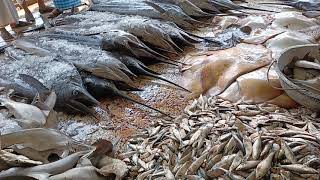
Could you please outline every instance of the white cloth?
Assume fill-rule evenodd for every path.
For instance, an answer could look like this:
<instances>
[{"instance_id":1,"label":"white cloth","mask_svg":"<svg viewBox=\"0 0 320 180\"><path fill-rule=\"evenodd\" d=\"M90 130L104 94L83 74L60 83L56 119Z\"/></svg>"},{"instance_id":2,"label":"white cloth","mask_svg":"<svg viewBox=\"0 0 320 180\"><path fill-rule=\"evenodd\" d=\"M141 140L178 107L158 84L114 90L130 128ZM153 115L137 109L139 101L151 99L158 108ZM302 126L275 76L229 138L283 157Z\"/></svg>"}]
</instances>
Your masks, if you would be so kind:
<instances>
[{"instance_id":1,"label":"white cloth","mask_svg":"<svg viewBox=\"0 0 320 180\"><path fill-rule=\"evenodd\" d=\"M0 0L0 27L3 27L12 23L14 23L18 22L19 19L18 14L16 8L11 0Z\"/></svg>"}]
</instances>

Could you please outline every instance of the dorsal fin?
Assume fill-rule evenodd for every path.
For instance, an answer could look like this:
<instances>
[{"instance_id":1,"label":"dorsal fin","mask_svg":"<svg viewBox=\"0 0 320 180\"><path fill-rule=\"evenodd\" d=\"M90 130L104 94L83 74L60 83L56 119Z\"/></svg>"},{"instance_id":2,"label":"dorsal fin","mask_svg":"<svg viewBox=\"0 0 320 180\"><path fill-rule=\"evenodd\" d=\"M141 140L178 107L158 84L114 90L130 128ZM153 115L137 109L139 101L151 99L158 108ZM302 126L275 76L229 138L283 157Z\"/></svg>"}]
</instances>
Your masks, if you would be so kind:
<instances>
[{"instance_id":1,"label":"dorsal fin","mask_svg":"<svg viewBox=\"0 0 320 180\"><path fill-rule=\"evenodd\" d=\"M23 74L19 74L20 79L27 83L32 87L36 89L39 93L40 95L49 93L49 89L45 86L39 81L33 77L29 75Z\"/></svg>"}]
</instances>

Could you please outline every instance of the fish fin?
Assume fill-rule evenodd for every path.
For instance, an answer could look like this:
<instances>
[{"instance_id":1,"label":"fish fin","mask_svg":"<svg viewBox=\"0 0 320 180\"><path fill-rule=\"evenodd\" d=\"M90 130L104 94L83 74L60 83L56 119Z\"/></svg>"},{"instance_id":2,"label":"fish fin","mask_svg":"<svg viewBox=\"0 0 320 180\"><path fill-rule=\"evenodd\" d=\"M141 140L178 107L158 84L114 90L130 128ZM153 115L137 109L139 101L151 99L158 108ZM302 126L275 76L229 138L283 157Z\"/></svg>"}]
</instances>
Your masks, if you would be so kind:
<instances>
[{"instance_id":1,"label":"fish fin","mask_svg":"<svg viewBox=\"0 0 320 180\"><path fill-rule=\"evenodd\" d=\"M77 112L84 114L88 114L93 116L98 119L93 109L88 107L81 103L73 100L70 100L71 104L70 103L66 103L66 107L67 106Z\"/></svg>"},{"instance_id":2,"label":"fish fin","mask_svg":"<svg viewBox=\"0 0 320 180\"><path fill-rule=\"evenodd\" d=\"M49 110L53 110L54 107L56 103L57 96L55 92L53 91L52 91L44 102L44 103L48 108Z\"/></svg>"},{"instance_id":3,"label":"fish fin","mask_svg":"<svg viewBox=\"0 0 320 180\"><path fill-rule=\"evenodd\" d=\"M92 74L93 75L103 78L116 81L120 81L128 83L133 83L132 81L125 73L120 70L116 68L111 68L102 63L99 63L95 64L95 67L90 67L86 65L82 64L74 63L74 64L79 71L83 70ZM121 75L119 77L119 71L123 72L121 73L120 73ZM118 70L116 71L112 70L114 69Z\"/></svg>"},{"instance_id":4,"label":"fish fin","mask_svg":"<svg viewBox=\"0 0 320 180\"><path fill-rule=\"evenodd\" d=\"M45 29L49 29L49 28L53 27L53 26L47 18L42 14L40 14L41 19L43 20L43 24Z\"/></svg>"},{"instance_id":5,"label":"fish fin","mask_svg":"<svg viewBox=\"0 0 320 180\"><path fill-rule=\"evenodd\" d=\"M44 180L48 179L51 174L47 173L36 172L38 173L33 173L27 176L29 176L35 178L35 179Z\"/></svg>"},{"instance_id":6,"label":"fish fin","mask_svg":"<svg viewBox=\"0 0 320 180\"><path fill-rule=\"evenodd\" d=\"M37 92L33 99L31 103L33 105L40 101L41 101L40 94Z\"/></svg>"},{"instance_id":7,"label":"fish fin","mask_svg":"<svg viewBox=\"0 0 320 180\"><path fill-rule=\"evenodd\" d=\"M29 75L25 74L19 74L19 76L23 81L27 83L31 86L35 88L40 94L44 93L48 93L49 91L49 89L40 82L40 81L33 77Z\"/></svg>"},{"instance_id":8,"label":"fish fin","mask_svg":"<svg viewBox=\"0 0 320 180\"><path fill-rule=\"evenodd\" d=\"M311 52L309 52L301 59L306 60L311 60L310 55Z\"/></svg>"},{"instance_id":9,"label":"fish fin","mask_svg":"<svg viewBox=\"0 0 320 180\"><path fill-rule=\"evenodd\" d=\"M122 81L128 83L133 83L131 79L122 71L119 69L115 67L109 67L103 64L99 64L101 63L95 65L97 65L97 68L93 69L92 74L97 75L103 75L100 77L105 77L107 79L119 81Z\"/></svg>"},{"instance_id":10,"label":"fish fin","mask_svg":"<svg viewBox=\"0 0 320 180\"><path fill-rule=\"evenodd\" d=\"M125 91L143 91L143 89L140 89L130 84L128 84L121 82L114 82L116 87L120 90Z\"/></svg>"},{"instance_id":11,"label":"fish fin","mask_svg":"<svg viewBox=\"0 0 320 180\"><path fill-rule=\"evenodd\" d=\"M150 6L160 13L165 13L166 12L165 9L164 9L160 6L154 2L148 1L149 0L144 0L143 2L148 5Z\"/></svg>"},{"instance_id":12,"label":"fish fin","mask_svg":"<svg viewBox=\"0 0 320 180\"><path fill-rule=\"evenodd\" d=\"M138 60L136 60L140 67L142 67L145 71L149 71L148 72L153 74L156 75L161 75L161 73L159 73L155 71L154 71L145 65L145 64Z\"/></svg>"}]
</instances>

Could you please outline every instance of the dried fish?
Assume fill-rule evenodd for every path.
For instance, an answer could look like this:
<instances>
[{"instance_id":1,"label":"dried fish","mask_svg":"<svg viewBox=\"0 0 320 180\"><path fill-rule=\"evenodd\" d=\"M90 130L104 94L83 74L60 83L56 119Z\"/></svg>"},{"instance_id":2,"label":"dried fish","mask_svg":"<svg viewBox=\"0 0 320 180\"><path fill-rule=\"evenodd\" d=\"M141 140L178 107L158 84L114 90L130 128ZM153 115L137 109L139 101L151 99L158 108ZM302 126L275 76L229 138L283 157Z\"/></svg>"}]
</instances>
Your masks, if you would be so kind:
<instances>
[{"instance_id":1,"label":"dried fish","mask_svg":"<svg viewBox=\"0 0 320 180\"><path fill-rule=\"evenodd\" d=\"M97 167L101 169L97 170L98 172L99 173L105 176L107 176L111 174L115 174L117 178L121 178L125 176L126 175L128 171L128 167L127 166L123 161L106 156L100 160L98 165Z\"/></svg>"},{"instance_id":2,"label":"dried fish","mask_svg":"<svg viewBox=\"0 0 320 180\"><path fill-rule=\"evenodd\" d=\"M301 118L301 113L288 113L285 109L278 114L273 112L266 112L255 106L245 105L240 104L234 105L219 99L208 99L201 97L192 103L192 107L188 110L190 114L171 123L169 122L163 123L160 121L144 132L149 132L147 136L140 136L142 139L130 142L129 147L134 150L128 150L132 160L126 162L129 166L130 175L133 174L140 177L144 175L145 179L151 178L168 179L262 179L269 176L275 178L281 179L292 178L299 174L298 167L305 168L299 176L305 174L304 178L311 177L320 164L320 153L317 149L320 145L315 139L317 134L317 125L313 121L311 126L306 120L312 119L311 115L306 117ZM236 105L250 111L262 111L257 115L253 115L243 119L244 116L235 117L232 112L237 111ZM156 128L158 133L151 137L150 134ZM263 109L275 109L264 104ZM165 135L158 136L160 132ZM144 161L145 165L139 161ZM150 174L146 177L145 178L145 174ZM278 107L275 111L279 111ZM309 132L309 128L313 133Z\"/></svg>"},{"instance_id":3,"label":"dried fish","mask_svg":"<svg viewBox=\"0 0 320 180\"><path fill-rule=\"evenodd\" d=\"M206 152L202 155L192 163L188 169L188 174L192 174L196 172L200 167L204 161L206 159L207 159L208 152Z\"/></svg>"},{"instance_id":4,"label":"dried fish","mask_svg":"<svg viewBox=\"0 0 320 180\"><path fill-rule=\"evenodd\" d=\"M188 169L192 163L192 161L188 161L184 163L179 169L176 173L175 177L177 178L182 176L185 175L188 170Z\"/></svg>"},{"instance_id":5,"label":"dried fish","mask_svg":"<svg viewBox=\"0 0 320 180\"><path fill-rule=\"evenodd\" d=\"M140 175L137 176L137 180L144 180L145 179L156 170L152 169L151 170L145 171L145 172L140 174Z\"/></svg>"},{"instance_id":6,"label":"dried fish","mask_svg":"<svg viewBox=\"0 0 320 180\"><path fill-rule=\"evenodd\" d=\"M248 170L256 167L261 161L255 160L257 161L246 161L240 164L236 169L237 171Z\"/></svg>"},{"instance_id":7,"label":"dried fish","mask_svg":"<svg viewBox=\"0 0 320 180\"><path fill-rule=\"evenodd\" d=\"M214 165L222 159L223 155L224 154L218 154L216 155L208 161L207 167L206 168L207 170L211 169Z\"/></svg>"},{"instance_id":8,"label":"dried fish","mask_svg":"<svg viewBox=\"0 0 320 180\"><path fill-rule=\"evenodd\" d=\"M228 154L232 153L232 152L234 149L236 145L236 142L232 136L226 145L224 149L224 153Z\"/></svg>"},{"instance_id":9,"label":"dried fish","mask_svg":"<svg viewBox=\"0 0 320 180\"><path fill-rule=\"evenodd\" d=\"M245 152L245 149L243 144L239 137L237 136L235 132L232 132L232 136L236 143L237 148L241 150L243 152Z\"/></svg>"},{"instance_id":10,"label":"dried fish","mask_svg":"<svg viewBox=\"0 0 320 180\"><path fill-rule=\"evenodd\" d=\"M239 152L235 158L234 159L230 167L229 168L230 173L231 172L237 168L240 164L243 157L242 156L242 152Z\"/></svg>"},{"instance_id":11,"label":"dried fish","mask_svg":"<svg viewBox=\"0 0 320 180\"><path fill-rule=\"evenodd\" d=\"M307 144L302 144L304 145L297 146L291 149L293 153L298 153L299 152L308 146Z\"/></svg>"},{"instance_id":12,"label":"dried fish","mask_svg":"<svg viewBox=\"0 0 320 180\"><path fill-rule=\"evenodd\" d=\"M263 157L269 153L270 149L271 149L274 142L275 141L268 141L267 144L266 144L261 152L261 155L259 156Z\"/></svg>"},{"instance_id":13,"label":"dried fish","mask_svg":"<svg viewBox=\"0 0 320 180\"><path fill-rule=\"evenodd\" d=\"M250 138L246 136L244 136L243 139L243 143L245 150L245 157L243 158L248 159L250 157L253 150L253 147L252 142Z\"/></svg>"},{"instance_id":14,"label":"dried fish","mask_svg":"<svg viewBox=\"0 0 320 180\"><path fill-rule=\"evenodd\" d=\"M262 147L261 147L262 145L261 134L259 134L257 139L255 141L253 145L252 153L252 157L254 161L255 160L259 159L261 152Z\"/></svg>"},{"instance_id":15,"label":"dried fish","mask_svg":"<svg viewBox=\"0 0 320 180\"><path fill-rule=\"evenodd\" d=\"M288 159L289 159L292 164L296 164L297 162L296 158L295 158L294 154L290 148L286 143L286 142L282 140L281 143L281 147L283 148L285 155L287 158Z\"/></svg>"},{"instance_id":16,"label":"dried fish","mask_svg":"<svg viewBox=\"0 0 320 180\"><path fill-rule=\"evenodd\" d=\"M259 179L260 179L265 176L266 173L270 170L272 162L272 160L274 156L275 152L270 152L268 156L258 164L256 170L255 169L256 173L256 178Z\"/></svg>"},{"instance_id":17,"label":"dried fish","mask_svg":"<svg viewBox=\"0 0 320 180\"><path fill-rule=\"evenodd\" d=\"M305 165L297 164L291 164L289 165L280 165L281 168L291 171L298 173L307 174L316 174L320 173L316 170Z\"/></svg>"}]
</instances>

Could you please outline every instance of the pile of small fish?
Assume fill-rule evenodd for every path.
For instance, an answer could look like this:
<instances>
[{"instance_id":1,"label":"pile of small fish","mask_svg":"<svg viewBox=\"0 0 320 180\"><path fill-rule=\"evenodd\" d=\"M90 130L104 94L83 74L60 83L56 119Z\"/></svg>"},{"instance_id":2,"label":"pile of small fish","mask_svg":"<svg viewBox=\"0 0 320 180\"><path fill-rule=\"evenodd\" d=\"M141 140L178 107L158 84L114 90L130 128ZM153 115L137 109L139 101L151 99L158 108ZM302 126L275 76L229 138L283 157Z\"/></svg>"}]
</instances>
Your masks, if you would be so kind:
<instances>
[{"instance_id":1,"label":"pile of small fish","mask_svg":"<svg viewBox=\"0 0 320 180\"><path fill-rule=\"evenodd\" d=\"M320 94L320 61L317 59L306 54L302 59L297 58L299 57L294 57L289 65L286 66L284 70L284 74L291 79L291 81L300 86L316 94Z\"/></svg>"},{"instance_id":2,"label":"pile of small fish","mask_svg":"<svg viewBox=\"0 0 320 180\"><path fill-rule=\"evenodd\" d=\"M142 133L134 136L130 140L126 152L118 156L129 165L129 176L139 179L243 179L261 179L265 178L278 179L318 179L320 171L320 149L319 132L320 123L311 112L305 109L286 110L273 105L259 104L261 105L234 104L215 98L207 98L201 96L185 109L185 114L171 122L165 120L156 122Z\"/></svg>"},{"instance_id":3,"label":"pile of small fish","mask_svg":"<svg viewBox=\"0 0 320 180\"><path fill-rule=\"evenodd\" d=\"M88 11L80 12L76 14L62 15L45 24L51 23L53 27L41 32L20 38L7 47L1 48L1 51L5 50L6 58L0 60L0 86L16 91L13 95L24 98L30 103L38 93L42 99L47 97L47 91L54 91L57 96L55 110L69 113L88 114L94 115L95 111L91 107L99 105L98 98L114 96L118 96L142 105L170 117L167 113L130 98L125 91L139 91L143 90L134 85L133 79L139 75L147 76L159 79L169 83L185 91L191 92L178 84L161 77L159 73L150 69L146 65L160 62L175 66L183 65L183 63L173 60L182 52L184 47L193 46L198 43L205 43L211 46L223 48L224 43L212 38L202 37L196 35L190 31L201 27L210 25L207 20L217 15L234 14L228 10L242 11L250 8L237 5L229 0L202 1L186 0L155 0L151 1L137 0L124 1L120 0L101 0L93 2Z\"/></svg>"}]
</instances>

